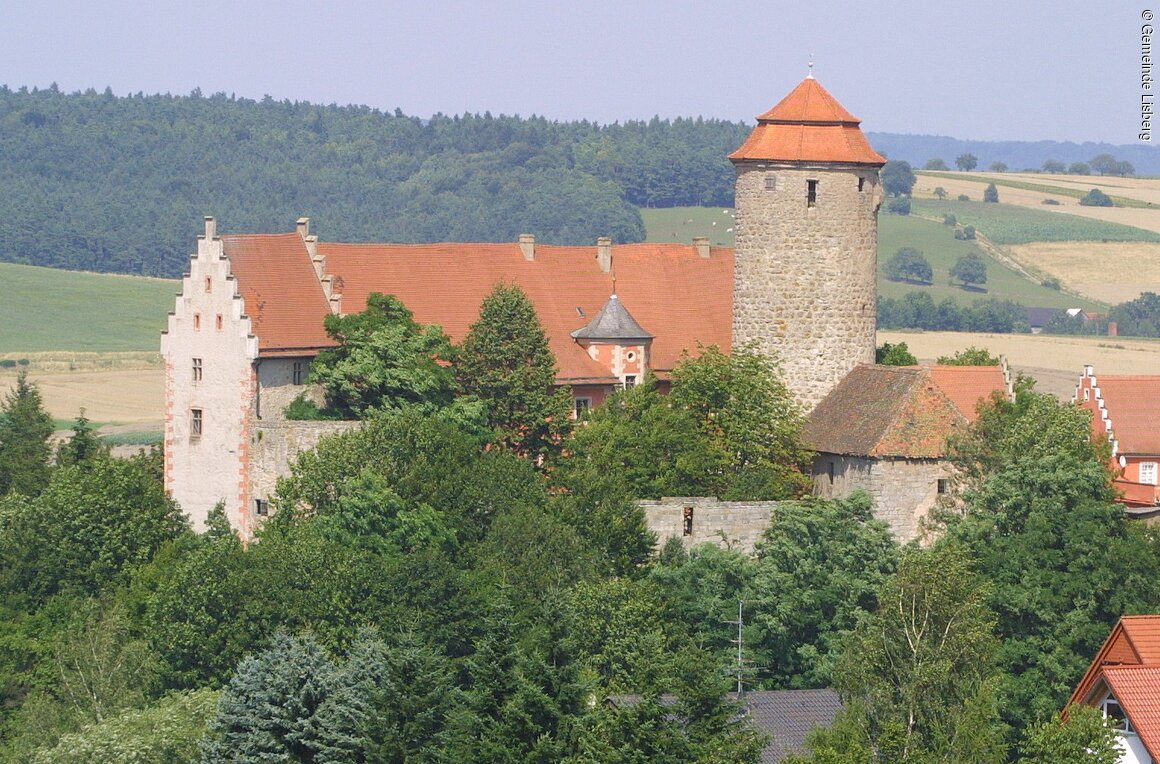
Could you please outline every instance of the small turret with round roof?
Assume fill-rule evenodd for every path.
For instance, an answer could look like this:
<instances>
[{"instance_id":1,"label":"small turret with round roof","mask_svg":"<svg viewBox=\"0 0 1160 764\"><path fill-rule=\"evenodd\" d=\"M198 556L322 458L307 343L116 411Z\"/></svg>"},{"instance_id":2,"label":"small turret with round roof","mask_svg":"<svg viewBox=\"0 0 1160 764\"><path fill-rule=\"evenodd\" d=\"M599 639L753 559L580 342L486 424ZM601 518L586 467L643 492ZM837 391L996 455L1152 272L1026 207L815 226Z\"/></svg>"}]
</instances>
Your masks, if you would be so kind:
<instances>
[{"instance_id":1,"label":"small turret with round roof","mask_svg":"<svg viewBox=\"0 0 1160 764\"><path fill-rule=\"evenodd\" d=\"M886 158L875 152L860 129L860 120L848 112L811 74L771 109L758 117L758 123L742 146L729 157L735 166L736 235L733 319L733 348L752 345L757 352L775 359L781 366L787 385L807 410L812 409L856 364L874 362L876 309L877 212L882 199L878 173Z\"/></svg>"}]
</instances>

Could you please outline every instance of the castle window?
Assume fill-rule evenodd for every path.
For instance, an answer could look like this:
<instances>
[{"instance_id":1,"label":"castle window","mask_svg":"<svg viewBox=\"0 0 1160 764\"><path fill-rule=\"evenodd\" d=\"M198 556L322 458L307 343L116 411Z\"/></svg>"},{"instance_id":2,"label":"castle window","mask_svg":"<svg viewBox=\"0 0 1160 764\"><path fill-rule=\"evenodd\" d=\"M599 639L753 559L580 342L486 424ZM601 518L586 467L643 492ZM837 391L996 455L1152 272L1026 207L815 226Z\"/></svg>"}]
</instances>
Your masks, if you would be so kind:
<instances>
[{"instance_id":1,"label":"castle window","mask_svg":"<svg viewBox=\"0 0 1160 764\"><path fill-rule=\"evenodd\" d=\"M1151 485L1157 485L1157 463L1153 462L1145 462L1140 464L1140 483Z\"/></svg>"},{"instance_id":2,"label":"castle window","mask_svg":"<svg viewBox=\"0 0 1160 764\"><path fill-rule=\"evenodd\" d=\"M623 386L625 390L636 386L637 379L636 375L627 375L624 377L624 381Z\"/></svg>"},{"instance_id":3,"label":"castle window","mask_svg":"<svg viewBox=\"0 0 1160 764\"><path fill-rule=\"evenodd\" d=\"M205 292L212 292L212 277L206 275L205 280Z\"/></svg>"},{"instance_id":4,"label":"castle window","mask_svg":"<svg viewBox=\"0 0 1160 764\"><path fill-rule=\"evenodd\" d=\"M580 398L579 397L574 400L574 409L575 417L578 419L582 418L591 408L591 398L586 397Z\"/></svg>"},{"instance_id":5,"label":"castle window","mask_svg":"<svg viewBox=\"0 0 1160 764\"><path fill-rule=\"evenodd\" d=\"M193 318L193 327L196 331L200 329L200 313L194 313Z\"/></svg>"},{"instance_id":6,"label":"castle window","mask_svg":"<svg viewBox=\"0 0 1160 764\"><path fill-rule=\"evenodd\" d=\"M307 368L306 362L298 361L293 362L292 375L292 384L296 385L300 385L304 384Z\"/></svg>"},{"instance_id":7,"label":"castle window","mask_svg":"<svg viewBox=\"0 0 1160 764\"><path fill-rule=\"evenodd\" d=\"M683 507L683 536L691 536L693 533L693 518L694 508L690 506Z\"/></svg>"},{"instance_id":8,"label":"castle window","mask_svg":"<svg viewBox=\"0 0 1160 764\"><path fill-rule=\"evenodd\" d=\"M255 515L264 517L268 515L268 501L264 499L255 499L254 503L255 505Z\"/></svg>"},{"instance_id":9,"label":"castle window","mask_svg":"<svg viewBox=\"0 0 1160 764\"><path fill-rule=\"evenodd\" d=\"M949 487L950 481L946 478L941 478L937 480L937 493L941 495L949 493Z\"/></svg>"},{"instance_id":10,"label":"castle window","mask_svg":"<svg viewBox=\"0 0 1160 764\"><path fill-rule=\"evenodd\" d=\"M1086 401L1090 400L1090 390L1086 388L1085 388L1083 392L1083 397L1084 401Z\"/></svg>"},{"instance_id":11,"label":"castle window","mask_svg":"<svg viewBox=\"0 0 1160 764\"><path fill-rule=\"evenodd\" d=\"M776 182L776 175L770 173L765 175L764 182L765 180L765 187L764 185L766 191L775 191L777 183Z\"/></svg>"},{"instance_id":12,"label":"castle window","mask_svg":"<svg viewBox=\"0 0 1160 764\"><path fill-rule=\"evenodd\" d=\"M223 318L222 314L216 314L216 328L219 332L223 327Z\"/></svg>"},{"instance_id":13,"label":"castle window","mask_svg":"<svg viewBox=\"0 0 1160 764\"><path fill-rule=\"evenodd\" d=\"M194 382L200 382L203 377L203 367L201 358L192 358L192 373Z\"/></svg>"},{"instance_id":14,"label":"castle window","mask_svg":"<svg viewBox=\"0 0 1160 764\"><path fill-rule=\"evenodd\" d=\"M809 179L807 182L807 207L815 207L817 200L817 189L818 181L815 179Z\"/></svg>"},{"instance_id":15,"label":"castle window","mask_svg":"<svg viewBox=\"0 0 1160 764\"><path fill-rule=\"evenodd\" d=\"M192 408L190 422L191 430L191 437L198 438L202 436L203 432L203 410L199 408Z\"/></svg>"},{"instance_id":16,"label":"castle window","mask_svg":"<svg viewBox=\"0 0 1160 764\"><path fill-rule=\"evenodd\" d=\"M627 361L632 362L636 360L636 353L633 351L628 351L625 357Z\"/></svg>"},{"instance_id":17,"label":"castle window","mask_svg":"<svg viewBox=\"0 0 1160 764\"><path fill-rule=\"evenodd\" d=\"M865 178L859 176L858 181L858 191L860 192L864 190L864 188Z\"/></svg>"},{"instance_id":18,"label":"castle window","mask_svg":"<svg viewBox=\"0 0 1160 764\"><path fill-rule=\"evenodd\" d=\"M833 461L829 461L827 464L828 477L830 485L833 485L835 480L835 464Z\"/></svg>"}]
</instances>

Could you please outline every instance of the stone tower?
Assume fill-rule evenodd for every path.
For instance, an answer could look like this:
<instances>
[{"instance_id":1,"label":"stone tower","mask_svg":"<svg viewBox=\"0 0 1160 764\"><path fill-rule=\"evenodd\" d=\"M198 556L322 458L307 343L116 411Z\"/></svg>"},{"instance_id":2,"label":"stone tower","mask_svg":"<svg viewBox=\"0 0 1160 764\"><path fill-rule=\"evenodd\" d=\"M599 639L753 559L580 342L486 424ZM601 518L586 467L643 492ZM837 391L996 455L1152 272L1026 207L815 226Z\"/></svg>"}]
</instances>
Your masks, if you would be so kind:
<instances>
[{"instance_id":1,"label":"stone tower","mask_svg":"<svg viewBox=\"0 0 1160 764\"><path fill-rule=\"evenodd\" d=\"M878 172L886 159L874 151L860 129L859 124L811 75L764 115L742 146L729 157L735 166L736 243L733 318L733 348L752 344L758 352L779 361L787 385L808 412L856 365L875 361L877 213L881 200Z\"/></svg>"}]
</instances>

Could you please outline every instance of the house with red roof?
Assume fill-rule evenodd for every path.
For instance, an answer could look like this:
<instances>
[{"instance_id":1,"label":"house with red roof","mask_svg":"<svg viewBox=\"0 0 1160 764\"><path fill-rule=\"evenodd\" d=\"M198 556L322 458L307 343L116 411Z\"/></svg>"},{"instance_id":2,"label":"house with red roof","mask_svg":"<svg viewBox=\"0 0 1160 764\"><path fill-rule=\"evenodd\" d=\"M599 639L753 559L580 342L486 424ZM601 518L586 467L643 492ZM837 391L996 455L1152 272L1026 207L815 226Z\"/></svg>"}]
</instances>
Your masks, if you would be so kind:
<instances>
[{"instance_id":1,"label":"house with red roof","mask_svg":"<svg viewBox=\"0 0 1160 764\"><path fill-rule=\"evenodd\" d=\"M863 365L852 370L808 416L803 435L804 444L817 453L811 469L815 495L840 499L859 489L868 492L874 500L874 516L888 523L895 537L904 542L921 536L922 522L941 497L950 495L954 470L948 459L947 439L975 421L979 404L997 394L1010 398L1013 394L1011 377L1004 358L1001 365L910 367Z\"/></svg>"},{"instance_id":2,"label":"house with red roof","mask_svg":"<svg viewBox=\"0 0 1160 764\"><path fill-rule=\"evenodd\" d=\"M1160 615L1123 616L1113 629L1071 696L1067 705L1083 705L1101 709L1105 717L1114 720L1118 730L1122 764L1149 764L1160 759Z\"/></svg>"},{"instance_id":3,"label":"house with red roof","mask_svg":"<svg viewBox=\"0 0 1160 764\"><path fill-rule=\"evenodd\" d=\"M1074 395L1075 402L1092 413L1092 438L1106 438L1111 448L1111 467L1116 475L1114 483L1120 494L1118 501L1123 504L1129 516L1145 519L1160 515L1160 426L1160 376L1138 375L1097 375L1090 364L1084 369Z\"/></svg>"}]
</instances>

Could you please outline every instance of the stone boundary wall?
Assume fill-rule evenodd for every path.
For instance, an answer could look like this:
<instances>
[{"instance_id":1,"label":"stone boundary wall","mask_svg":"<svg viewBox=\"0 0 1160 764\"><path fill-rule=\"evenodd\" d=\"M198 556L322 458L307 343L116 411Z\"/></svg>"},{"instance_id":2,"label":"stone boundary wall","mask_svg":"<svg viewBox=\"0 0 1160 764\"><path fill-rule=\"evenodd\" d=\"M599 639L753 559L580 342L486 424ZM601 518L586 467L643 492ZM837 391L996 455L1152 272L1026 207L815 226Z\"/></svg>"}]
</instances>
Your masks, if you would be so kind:
<instances>
[{"instance_id":1,"label":"stone boundary wall","mask_svg":"<svg viewBox=\"0 0 1160 764\"><path fill-rule=\"evenodd\" d=\"M686 549L706 543L752 555L760 538L769 525L772 513L779 503L775 501L747 502L720 501L715 497L663 497L659 500L640 500L636 504L643 509L648 527L657 537L658 549L663 547L669 538L679 538Z\"/></svg>"}]
</instances>

